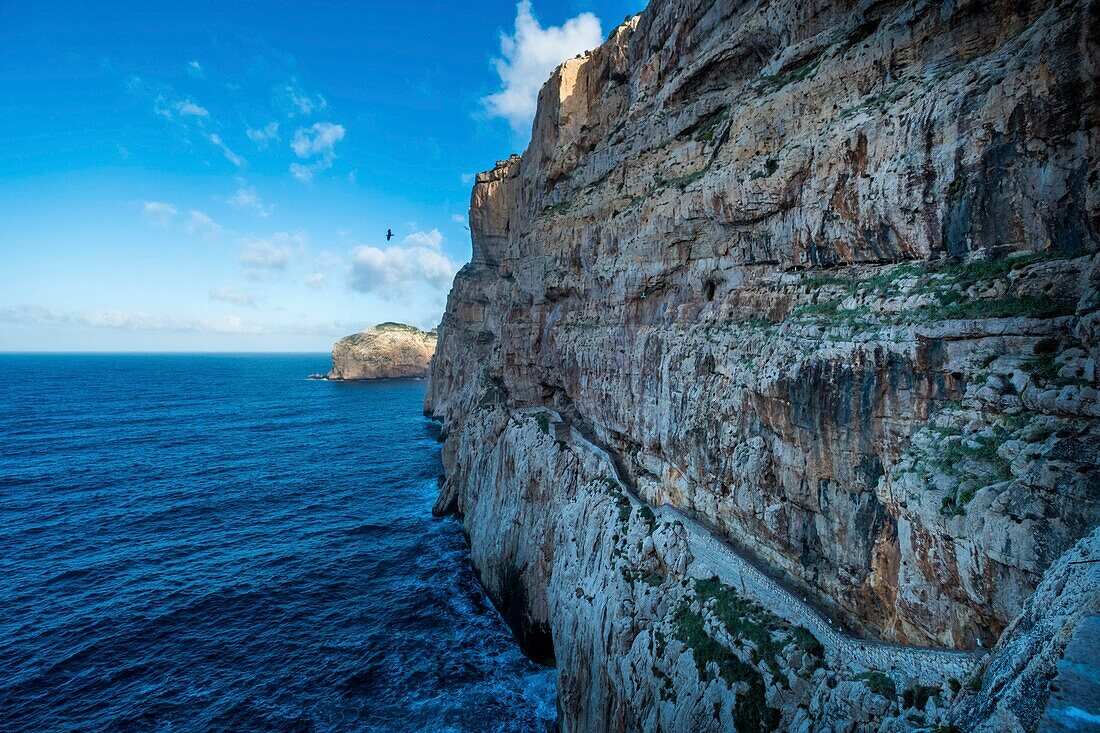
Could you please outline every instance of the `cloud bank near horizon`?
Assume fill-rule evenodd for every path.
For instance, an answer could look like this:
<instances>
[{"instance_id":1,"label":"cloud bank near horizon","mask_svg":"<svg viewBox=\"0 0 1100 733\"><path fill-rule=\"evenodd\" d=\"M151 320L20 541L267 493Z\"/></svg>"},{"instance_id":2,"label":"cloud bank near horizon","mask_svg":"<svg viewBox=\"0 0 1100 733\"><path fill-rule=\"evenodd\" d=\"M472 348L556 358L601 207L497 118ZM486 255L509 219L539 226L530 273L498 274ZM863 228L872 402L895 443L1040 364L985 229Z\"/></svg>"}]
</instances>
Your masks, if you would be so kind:
<instances>
[{"instance_id":1,"label":"cloud bank near horizon","mask_svg":"<svg viewBox=\"0 0 1100 733\"><path fill-rule=\"evenodd\" d=\"M292 319L274 324L252 321L237 315L229 315L213 318L193 318L166 316L140 312L109 309L85 312L60 310L36 306L0 307L0 322L41 326L56 325L78 326L89 328L131 331L245 335L314 335L338 337L362 328L358 322Z\"/></svg>"}]
</instances>

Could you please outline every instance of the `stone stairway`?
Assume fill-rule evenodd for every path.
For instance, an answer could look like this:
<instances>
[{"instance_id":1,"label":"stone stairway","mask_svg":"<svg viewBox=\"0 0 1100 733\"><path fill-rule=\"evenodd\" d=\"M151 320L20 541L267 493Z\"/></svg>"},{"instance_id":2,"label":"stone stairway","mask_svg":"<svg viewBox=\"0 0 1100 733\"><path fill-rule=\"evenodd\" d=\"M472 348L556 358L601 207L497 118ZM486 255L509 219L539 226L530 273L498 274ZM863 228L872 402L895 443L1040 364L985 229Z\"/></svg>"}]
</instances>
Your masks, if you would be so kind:
<instances>
[{"instance_id":1,"label":"stone stairway","mask_svg":"<svg viewBox=\"0 0 1100 733\"><path fill-rule=\"evenodd\" d=\"M700 578L717 575L720 580L790 623L807 628L822 644L831 660L854 670L879 671L888 675L900 686L914 684L940 684L952 677L961 681L968 679L980 665L986 655L982 653L896 645L859 639L840 629L817 610L783 587L711 530L672 506L667 504L650 508L664 521L680 523L685 528L694 561L689 572ZM634 506L650 506L640 498L625 471L621 457L599 443L592 430L575 416L564 416L546 409L556 417L555 438L576 448L593 452L599 460L605 461L610 475Z\"/></svg>"}]
</instances>

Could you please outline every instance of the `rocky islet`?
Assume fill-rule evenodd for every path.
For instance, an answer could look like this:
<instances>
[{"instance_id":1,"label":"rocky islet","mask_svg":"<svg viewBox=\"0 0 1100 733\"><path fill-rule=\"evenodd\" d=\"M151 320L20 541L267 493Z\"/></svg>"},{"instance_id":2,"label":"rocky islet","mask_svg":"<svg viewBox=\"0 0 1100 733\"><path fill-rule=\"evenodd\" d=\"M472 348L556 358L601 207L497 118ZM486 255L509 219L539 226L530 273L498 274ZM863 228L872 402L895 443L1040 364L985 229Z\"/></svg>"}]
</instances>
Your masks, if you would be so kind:
<instances>
[{"instance_id":1,"label":"rocky islet","mask_svg":"<svg viewBox=\"0 0 1100 733\"><path fill-rule=\"evenodd\" d=\"M427 376L429 363L436 347L437 334L433 331L427 332L404 324L387 322L338 340L332 349L332 369L325 375L313 375L313 377L337 381L404 378L423 378Z\"/></svg>"}]
</instances>

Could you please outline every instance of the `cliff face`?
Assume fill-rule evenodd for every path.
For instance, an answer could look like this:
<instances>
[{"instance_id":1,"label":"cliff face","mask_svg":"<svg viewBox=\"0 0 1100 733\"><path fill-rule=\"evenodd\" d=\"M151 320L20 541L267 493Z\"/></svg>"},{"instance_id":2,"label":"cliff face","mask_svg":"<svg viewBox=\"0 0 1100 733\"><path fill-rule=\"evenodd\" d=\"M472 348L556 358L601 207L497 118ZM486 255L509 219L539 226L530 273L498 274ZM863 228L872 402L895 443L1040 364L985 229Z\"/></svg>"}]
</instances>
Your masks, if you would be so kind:
<instances>
[{"instance_id":1,"label":"cliff face","mask_svg":"<svg viewBox=\"0 0 1100 733\"><path fill-rule=\"evenodd\" d=\"M530 148L478 177L472 196L473 261L457 276L442 324L426 407L444 421L446 479L438 508L462 513L481 580L534 654L557 659L565 729L719 729L752 718L791 728L832 730L833 721L906 729L905 684L935 686L904 666L882 670L837 651L818 659L797 643L802 633L746 610L722 615L736 589L708 587L682 523L644 516L608 478L613 472L652 506L668 504L717 532L782 582L867 639L958 649L990 648L1031 597L1049 566L1100 521L1100 413L1096 380L1100 186L1097 169L1097 6L1084 3L743 3L657 0L592 53L564 63L542 89ZM918 711L922 719L947 720L957 691L944 674L938 699ZM749 617L774 634L771 642L744 631ZM611 457L593 458L573 425ZM893 699L875 672L886 674L897 689Z\"/></svg>"},{"instance_id":2,"label":"cliff face","mask_svg":"<svg viewBox=\"0 0 1100 733\"><path fill-rule=\"evenodd\" d=\"M414 327L395 323L384 323L341 339L335 343L332 353L332 369L325 377L331 380L359 380L389 378L422 378L427 376L429 363L436 349L437 333L425 332Z\"/></svg>"}]
</instances>

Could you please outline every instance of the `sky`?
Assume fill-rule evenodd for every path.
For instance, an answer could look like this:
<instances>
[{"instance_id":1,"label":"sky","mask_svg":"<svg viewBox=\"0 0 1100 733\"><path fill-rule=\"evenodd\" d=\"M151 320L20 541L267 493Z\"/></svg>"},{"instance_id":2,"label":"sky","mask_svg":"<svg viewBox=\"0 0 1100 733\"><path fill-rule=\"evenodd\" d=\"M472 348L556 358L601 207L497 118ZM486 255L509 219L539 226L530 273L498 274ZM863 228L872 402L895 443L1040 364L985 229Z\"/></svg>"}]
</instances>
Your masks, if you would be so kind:
<instances>
[{"instance_id":1,"label":"sky","mask_svg":"<svg viewBox=\"0 0 1100 733\"><path fill-rule=\"evenodd\" d=\"M327 351L336 338L391 319L430 329L439 323L453 276L470 256L467 210L473 175L527 146L537 90L558 63L602 42L613 28L645 5L641 0L484 0L476 3L343 1L74 3L0 0L0 351Z\"/></svg>"}]
</instances>

